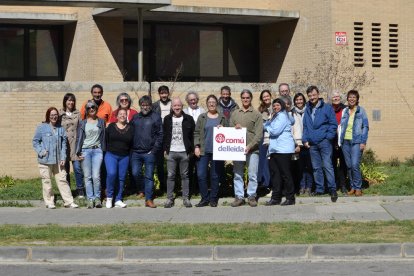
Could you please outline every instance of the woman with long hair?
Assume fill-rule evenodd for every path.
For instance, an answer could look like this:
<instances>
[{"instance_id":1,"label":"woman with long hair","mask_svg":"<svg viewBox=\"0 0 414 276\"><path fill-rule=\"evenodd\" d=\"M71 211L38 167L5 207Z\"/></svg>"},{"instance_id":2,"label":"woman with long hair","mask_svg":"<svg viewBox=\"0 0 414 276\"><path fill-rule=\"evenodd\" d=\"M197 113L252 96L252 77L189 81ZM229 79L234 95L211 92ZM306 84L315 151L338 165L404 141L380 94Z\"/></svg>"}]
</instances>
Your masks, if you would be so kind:
<instances>
[{"instance_id":1,"label":"woman with long hair","mask_svg":"<svg viewBox=\"0 0 414 276\"><path fill-rule=\"evenodd\" d=\"M67 174L65 169L67 141L65 129L58 124L59 115L58 110L54 107L50 107L46 112L45 121L37 127L35 134L32 141L33 147L38 156L38 165L42 181L43 198L47 209L56 209L51 180L52 174L55 178L57 186L64 202L64 206L68 208L78 208L78 205L74 203L69 184L66 179Z\"/></svg>"},{"instance_id":2,"label":"woman with long hair","mask_svg":"<svg viewBox=\"0 0 414 276\"><path fill-rule=\"evenodd\" d=\"M97 111L98 107L93 100L89 100L85 106L86 113L85 114L86 118L80 122L78 129L76 153L80 158L83 171L86 193L88 202L87 207L88 209L97 208L102 208L101 196L101 192L100 188L101 184L100 171L103 158L103 152L106 146L105 139L105 121L97 117Z\"/></svg>"},{"instance_id":3,"label":"woman with long hair","mask_svg":"<svg viewBox=\"0 0 414 276\"><path fill-rule=\"evenodd\" d=\"M358 91L354 90L350 90L347 94L348 106L343 111L341 122L339 129L339 144L342 148L347 168L348 168L348 176L350 181L351 189L348 193L348 195L362 196L362 180L360 166L361 157L366 145L368 137L369 124L367 115L364 109L359 104L359 100L360 96Z\"/></svg>"},{"instance_id":4,"label":"woman with long hair","mask_svg":"<svg viewBox=\"0 0 414 276\"><path fill-rule=\"evenodd\" d=\"M260 186L269 187L270 185L270 175L267 154L269 143L269 134L264 131L262 140L259 146L259 166L257 178ZM262 115L263 121L264 123L270 119L272 114L272 104L271 106L272 98L271 91L266 89L261 92L259 98L260 104L258 110Z\"/></svg>"},{"instance_id":5,"label":"woman with long hair","mask_svg":"<svg viewBox=\"0 0 414 276\"><path fill-rule=\"evenodd\" d=\"M65 129L67 137L67 159L65 163L65 167L67 174L67 180L70 186L70 160L72 163L76 184L77 194L79 198L83 198L84 196L83 174L79 158L76 154L76 142L77 130L79 123L81 119L80 111L76 109L76 99L75 95L71 93L66 93L63 98L63 104L62 108L59 113L61 126Z\"/></svg>"}]
</instances>

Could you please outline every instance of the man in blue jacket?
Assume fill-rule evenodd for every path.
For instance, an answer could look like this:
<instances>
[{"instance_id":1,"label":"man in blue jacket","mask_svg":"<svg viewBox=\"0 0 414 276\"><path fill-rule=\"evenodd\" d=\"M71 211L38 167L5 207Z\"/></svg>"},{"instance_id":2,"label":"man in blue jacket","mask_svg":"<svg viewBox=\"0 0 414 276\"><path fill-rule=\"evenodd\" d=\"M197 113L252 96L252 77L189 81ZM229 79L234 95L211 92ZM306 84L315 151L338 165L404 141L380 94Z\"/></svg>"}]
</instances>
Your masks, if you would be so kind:
<instances>
[{"instance_id":1,"label":"man in blue jacket","mask_svg":"<svg viewBox=\"0 0 414 276\"><path fill-rule=\"evenodd\" d=\"M162 130L162 120L160 115L152 111L152 104L150 96L143 96L139 101L141 111L133 117L131 122L134 127L134 137L131 155L131 164L133 177L135 178L136 183L142 183L142 168L145 164L144 187L145 185L145 207L157 208L153 201L153 196L154 180L153 176L157 153L162 150L163 131Z\"/></svg>"},{"instance_id":2,"label":"man in blue jacket","mask_svg":"<svg viewBox=\"0 0 414 276\"><path fill-rule=\"evenodd\" d=\"M322 98L319 98L319 89L315 86L311 86L307 88L307 93L309 101L306 105L306 110L303 119L303 136L302 138L304 146L310 149L310 153L316 187L314 195L320 195L324 194L324 172L326 178L330 196L332 202L336 202L338 196L336 190L335 177L332 162L332 140L334 139L337 129L337 121L332 106L324 102Z\"/></svg>"}]
</instances>

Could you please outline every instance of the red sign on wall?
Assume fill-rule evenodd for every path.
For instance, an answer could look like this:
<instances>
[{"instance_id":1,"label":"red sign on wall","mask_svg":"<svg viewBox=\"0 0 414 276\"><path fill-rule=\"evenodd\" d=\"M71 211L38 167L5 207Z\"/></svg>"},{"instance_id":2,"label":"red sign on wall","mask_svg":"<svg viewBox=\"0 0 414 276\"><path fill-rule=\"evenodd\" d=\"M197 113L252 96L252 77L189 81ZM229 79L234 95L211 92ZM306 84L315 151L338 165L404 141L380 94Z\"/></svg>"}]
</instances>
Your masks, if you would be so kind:
<instances>
[{"instance_id":1,"label":"red sign on wall","mask_svg":"<svg viewBox=\"0 0 414 276\"><path fill-rule=\"evenodd\" d=\"M346 32L335 32L335 44L338 45L347 45L347 37Z\"/></svg>"}]
</instances>

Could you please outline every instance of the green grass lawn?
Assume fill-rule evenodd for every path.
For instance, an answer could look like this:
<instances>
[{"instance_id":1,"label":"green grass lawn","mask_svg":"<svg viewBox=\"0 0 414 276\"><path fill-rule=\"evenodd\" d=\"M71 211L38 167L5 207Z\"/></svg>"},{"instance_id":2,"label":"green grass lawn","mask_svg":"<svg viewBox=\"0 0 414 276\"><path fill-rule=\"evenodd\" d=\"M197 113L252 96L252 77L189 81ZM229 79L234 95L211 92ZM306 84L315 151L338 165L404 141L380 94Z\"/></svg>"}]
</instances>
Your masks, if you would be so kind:
<instances>
[{"instance_id":1,"label":"green grass lawn","mask_svg":"<svg viewBox=\"0 0 414 276\"><path fill-rule=\"evenodd\" d=\"M414 241L414 221L391 221L389 222L326 222L304 223L261 223L255 224L251 223L235 224L172 224L166 223L158 224L138 223L134 224L100 225L60 226L56 225L34 226L6 225L0 226L0 246L23 246L34 245L55 246L72 245L93 246L137 246L184 245L228 245L235 244L239 245L260 244L297 244L324 243L328 244L339 243L397 243Z\"/></svg>"},{"instance_id":2,"label":"green grass lawn","mask_svg":"<svg viewBox=\"0 0 414 276\"><path fill-rule=\"evenodd\" d=\"M388 178L383 183L372 185L363 191L365 195L414 195L414 167L402 164L396 167L387 165L379 165L378 169L388 175ZM39 177L34 179L24 180L14 180L14 184L4 188L0 185L0 200L41 200L42 198L41 181ZM57 199L60 199L59 192L54 184L54 191ZM125 197L136 200L136 196ZM74 188L72 185L73 194L76 195ZM75 182L72 174L72 183L76 183Z\"/></svg>"}]
</instances>

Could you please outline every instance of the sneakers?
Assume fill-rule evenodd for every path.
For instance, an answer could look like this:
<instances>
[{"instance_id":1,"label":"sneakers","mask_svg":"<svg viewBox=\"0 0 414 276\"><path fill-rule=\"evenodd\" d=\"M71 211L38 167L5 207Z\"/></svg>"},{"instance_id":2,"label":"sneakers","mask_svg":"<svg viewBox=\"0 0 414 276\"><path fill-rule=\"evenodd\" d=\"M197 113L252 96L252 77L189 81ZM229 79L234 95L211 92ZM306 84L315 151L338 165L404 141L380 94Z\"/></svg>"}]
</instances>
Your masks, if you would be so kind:
<instances>
[{"instance_id":1,"label":"sneakers","mask_svg":"<svg viewBox=\"0 0 414 276\"><path fill-rule=\"evenodd\" d=\"M83 188L78 188L77 191L77 198L79 199L83 199L85 196Z\"/></svg>"},{"instance_id":2,"label":"sneakers","mask_svg":"<svg viewBox=\"0 0 414 276\"><path fill-rule=\"evenodd\" d=\"M65 205L65 208L72 208L73 209L78 208L80 207L76 204L72 202L71 204L67 205Z\"/></svg>"},{"instance_id":3,"label":"sneakers","mask_svg":"<svg viewBox=\"0 0 414 276\"><path fill-rule=\"evenodd\" d=\"M94 200L95 208L102 208L102 203L100 199L97 198Z\"/></svg>"},{"instance_id":4,"label":"sneakers","mask_svg":"<svg viewBox=\"0 0 414 276\"><path fill-rule=\"evenodd\" d=\"M248 203L250 207L257 207L258 204L255 197L253 196L252 196L248 198Z\"/></svg>"},{"instance_id":5,"label":"sneakers","mask_svg":"<svg viewBox=\"0 0 414 276\"><path fill-rule=\"evenodd\" d=\"M245 200L241 198L235 198L235 200L231 203L231 207L237 207L241 206L245 204Z\"/></svg>"},{"instance_id":6,"label":"sneakers","mask_svg":"<svg viewBox=\"0 0 414 276\"><path fill-rule=\"evenodd\" d=\"M91 198L89 201L88 199L87 208L88 209L93 209L94 207L94 202Z\"/></svg>"},{"instance_id":7,"label":"sneakers","mask_svg":"<svg viewBox=\"0 0 414 276\"><path fill-rule=\"evenodd\" d=\"M183 206L185 206L187 208L191 208L192 206L192 205L189 199L188 198L184 198L183 201Z\"/></svg>"},{"instance_id":8,"label":"sneakers","mask_svg":"<svg viewBox=\"0 0 414 276\"><path fill-rule=\"evenodd\" d=\"M119 200L115 202L115 207L118 208L125 208L127 207L127 203L126 205L123 201Z\"/></svg>"},{"instance_id":9,"label":"sneakers","mask_svg":"<svg viewBox=\"0 0 414 276\"><path fill-rule=\"evenodd\" d=\"M106 208L112 208L112 200L114 199L110 198L107 198L106 201Z\"/></svg>"},{"instance_id":10,"label":"sneakers","mask_svg":"<svg viewBox=\"0 0 414 276\"><path fill-rule=\"evenodd\" d=\"M56 209L56 206L53 204L49 204L51 205L46 205L46 208L49 209Z\"/></svg>"},{"instance_id":11,"label":"sneakers","mask_svg":"<svg viewBox=\"0 0 414 276\"><path fill-rule=\"evenodd\" d=\"M164 208L172 208L174 205L174 201L170 199L167 199L165 203L164 204Z\"/></svg>"}]
</instances>

